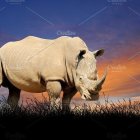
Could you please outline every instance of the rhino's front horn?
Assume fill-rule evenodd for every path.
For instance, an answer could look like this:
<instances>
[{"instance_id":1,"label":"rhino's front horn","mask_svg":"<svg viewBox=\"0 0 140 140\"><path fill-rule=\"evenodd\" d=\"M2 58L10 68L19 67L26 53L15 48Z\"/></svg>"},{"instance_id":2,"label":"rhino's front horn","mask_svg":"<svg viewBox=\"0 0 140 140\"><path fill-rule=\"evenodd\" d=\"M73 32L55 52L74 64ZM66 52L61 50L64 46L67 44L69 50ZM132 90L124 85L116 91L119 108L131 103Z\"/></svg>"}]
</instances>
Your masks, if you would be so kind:
<instances>
[{"instance_id":1,"label":"rhino's front horn","mask_svg":"<svg viewBox=\"0 0 140 140\"><path fill-rule=\"evenodd\" d=\"M104 74L101 79L97 80L96 87L98 90L102 88L101 87L103 84L106 78L108 70L106 69L104 73Z\"/></svg>"}]
</instances>

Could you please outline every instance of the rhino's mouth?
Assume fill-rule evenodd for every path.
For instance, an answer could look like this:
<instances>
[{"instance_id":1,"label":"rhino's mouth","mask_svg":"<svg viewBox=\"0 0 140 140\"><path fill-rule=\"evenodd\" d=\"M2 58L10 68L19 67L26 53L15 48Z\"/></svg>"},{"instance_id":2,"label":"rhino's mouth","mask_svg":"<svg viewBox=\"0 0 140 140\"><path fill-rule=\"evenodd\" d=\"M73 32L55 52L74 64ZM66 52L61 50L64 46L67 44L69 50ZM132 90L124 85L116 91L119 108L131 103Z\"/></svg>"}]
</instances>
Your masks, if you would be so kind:
<instances>
[{"instance_id":1,"label":"rhino's mouth","mask_svg":"<svg viewBox=\"0 0 140 140\"><path fill-rule=\"evenodd\" d=\"M81 94L81 98L85 100L91 101L92 100L98 100L99 98L99 92L95 91L93 92L89 92L86 88Z\"/></svg>"},{"instance_id":2,"label":"rhino's mouth","mask_svg":"<svg viewBox=\"0 0 140 140\"><path fill-rule=\"evenodd\" d=\"M107 74L107 69L101 79L97 79L96 81L94 80L85 79L82 81L81 82L80 90L81 96L82 99L89 100L98 100L99 98L99 93L102 88L102 86L106 78Z\"/></svg>"}]
</instances>

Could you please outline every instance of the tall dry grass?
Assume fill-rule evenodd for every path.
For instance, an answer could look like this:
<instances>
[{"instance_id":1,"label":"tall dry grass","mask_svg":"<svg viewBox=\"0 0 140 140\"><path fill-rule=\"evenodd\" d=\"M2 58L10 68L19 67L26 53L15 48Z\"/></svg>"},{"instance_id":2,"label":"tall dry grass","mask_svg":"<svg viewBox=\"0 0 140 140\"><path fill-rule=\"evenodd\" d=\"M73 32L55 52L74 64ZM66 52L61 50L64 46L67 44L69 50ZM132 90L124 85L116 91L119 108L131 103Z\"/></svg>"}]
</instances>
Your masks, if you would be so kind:
<instances>
[{"instance_id":1,"label":"tall dry grass","mask_svg":"<svg viewBox=\"0 0 140 140\"><path fill-rule=\"evenodd\" d=\"M84 104L79 105L73 104L73 106L71 110L63 110L61 106L61 104L53 106L54 107L50 106L50 105L47 99L48 98L43 97L43 101L38 101L35 97L34 99L30 99L30 102L27 101L25 107L22 103L20 106L16 106L15 108L10 108L8 104L6 103L6 99L3 97L0 102L1 106L0 107L0 116L6 115L27 116L42 116L42 117L54 115L71 114L77 116L92 116L99 115L97 116L110 115L122 115L129 116L133 115L138 116L140 115L140 103L139 101L135 102L132 102L129 98L129 101L126 101L124 98L123 102L118 101L117 103L109 102L107 98L105 100L105 104L95 104L94 107L91 106L84 103Z\"/></svg>"}]
</instances>

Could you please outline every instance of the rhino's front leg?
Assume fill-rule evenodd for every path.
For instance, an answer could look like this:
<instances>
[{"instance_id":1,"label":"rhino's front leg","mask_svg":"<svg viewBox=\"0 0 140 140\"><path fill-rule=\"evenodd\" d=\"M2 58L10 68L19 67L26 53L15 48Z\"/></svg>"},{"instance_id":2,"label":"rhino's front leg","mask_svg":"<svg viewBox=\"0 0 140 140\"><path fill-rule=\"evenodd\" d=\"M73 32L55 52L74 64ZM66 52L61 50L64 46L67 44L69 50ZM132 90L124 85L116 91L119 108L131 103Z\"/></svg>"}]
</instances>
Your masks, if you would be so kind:
<instances>
[{"instance_id":1,"label":"rhino's front leg","mask_svg":"<svg viewBox=\"0 0 140 140\"><path fill-rule=\"evenodd\" d=\"M61 83L58 81L48 81L46 85L46 87L49 97L49 99L51 107L53 107L54 108L57 104L58 106L58 101L60 101L61 86Z\"/></svg>"},{"instance_id":2,"label":"rhino's front leg","mask_svg":"<svg viewBox=\"0 0 140 140\"><path fill-rule=\"evenodd\" d=\"M76 94L77 90L74 88L67 88L63 90L65 91L64 92L62 100L62 109L65 110L69 111L70 109L70 104L72 97Z\"/></svg>"}]
</instances>

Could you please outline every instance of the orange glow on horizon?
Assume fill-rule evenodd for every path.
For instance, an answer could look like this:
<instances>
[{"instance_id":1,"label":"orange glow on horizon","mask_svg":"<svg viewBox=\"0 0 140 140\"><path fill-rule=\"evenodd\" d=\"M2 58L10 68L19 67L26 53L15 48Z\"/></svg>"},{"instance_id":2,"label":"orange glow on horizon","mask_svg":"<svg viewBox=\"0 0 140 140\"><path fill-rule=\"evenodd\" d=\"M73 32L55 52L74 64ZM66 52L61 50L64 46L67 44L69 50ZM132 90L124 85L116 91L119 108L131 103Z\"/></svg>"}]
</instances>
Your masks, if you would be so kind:
<instances>
[{"instance_id":1,"label":"orange glow on horizon","mask_svg":"<svg viewBox=\"0 0 140 140\"><path fill-rule=\"evenodd\" d=\"M140 91L140 86L139 88L140 81L136 78L140 78L140 77L138 77L140 73L140 67L137 62L139 62L140 61L139 58L137 58L130 60L124 58L120 58L120 59L115 60L114 59L112 63L106 64L105 63L101 66L99 68L99 74L103 73L105 66L108 66L108 75L106 80L103 86L102 92L103 91L108 94L112 96L125 95L133 94L134 93L139 93Z\"/></svg>"}]
</instances>

